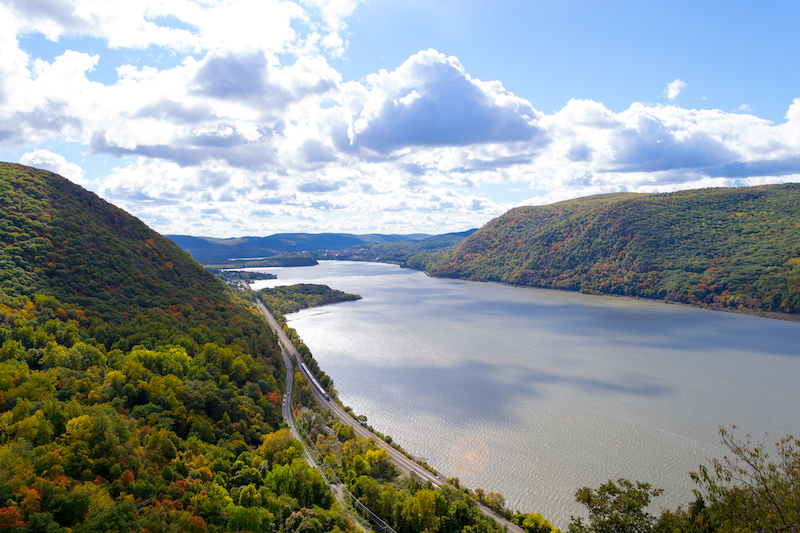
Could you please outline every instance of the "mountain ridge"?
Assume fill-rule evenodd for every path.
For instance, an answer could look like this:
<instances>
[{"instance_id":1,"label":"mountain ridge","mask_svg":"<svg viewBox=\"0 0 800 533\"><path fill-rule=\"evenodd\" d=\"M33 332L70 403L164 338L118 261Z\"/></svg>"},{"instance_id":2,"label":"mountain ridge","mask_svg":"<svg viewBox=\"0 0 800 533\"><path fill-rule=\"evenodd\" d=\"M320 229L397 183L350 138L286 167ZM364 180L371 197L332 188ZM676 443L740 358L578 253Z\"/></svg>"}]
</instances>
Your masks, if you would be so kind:
<instances>
[{"instance_id":1,"label":"mountain ridge","mask_svg":"<svg viewBox=\"0 0 800 533\"><path fill-rule=\"evenodd\" d=\"M643 297L719 308L772 312L800 313L800 184L784 184L744 188L718 188L657 194L597 196L543 206L515 208L486 224L467 239L446 251L410 256L404 266L424 270L434 276L507 283L512 285L563 289L592 293Z\"/></svg>"},{"instance_id":2,"label":"mountain ridge","mask_svg":"<svg viewBox=\"0 0 800 533\"><path fill-rule=\"evenodd\" d=\"M422 234L396 235L382 234L369 234L361 235L345 233L281 233L262 237L216 238L212 237L177 235L164 235L189 253L200 263L204 265L226 263L234 259L241 260L246 259L272 257L280 254L309 252L334 251L365 244L374 244L401 241L421 241L433 236Z\"/></svg>"}]
</instances>

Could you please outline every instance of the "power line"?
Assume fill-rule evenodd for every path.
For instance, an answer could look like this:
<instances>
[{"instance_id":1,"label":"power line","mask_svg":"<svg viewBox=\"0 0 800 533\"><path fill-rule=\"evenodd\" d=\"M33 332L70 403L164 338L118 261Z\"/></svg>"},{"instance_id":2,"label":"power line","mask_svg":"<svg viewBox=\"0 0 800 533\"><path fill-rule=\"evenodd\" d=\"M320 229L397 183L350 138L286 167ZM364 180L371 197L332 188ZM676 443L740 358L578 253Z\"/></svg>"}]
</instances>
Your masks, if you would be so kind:
<instances>
[{"instance_id":1,"label":"power line","mask_svg":"<svg viewBox=\"0 0 800 533\"><path fill-rule=\"evenodd\" d=\"M295 416L292 407L290 398L289 411L291 416L297 430L303 437L303 444L307 451L315 461L315 466L322 476L328 485L333 485L330 480L335 480L337 485L341 485L343 494L343 500L356 509L356 511L366 518L377 528L384 533L397 533L393 528L356 497L351 492L329 464L313 442Z\"/></svg>"}]
</instances>

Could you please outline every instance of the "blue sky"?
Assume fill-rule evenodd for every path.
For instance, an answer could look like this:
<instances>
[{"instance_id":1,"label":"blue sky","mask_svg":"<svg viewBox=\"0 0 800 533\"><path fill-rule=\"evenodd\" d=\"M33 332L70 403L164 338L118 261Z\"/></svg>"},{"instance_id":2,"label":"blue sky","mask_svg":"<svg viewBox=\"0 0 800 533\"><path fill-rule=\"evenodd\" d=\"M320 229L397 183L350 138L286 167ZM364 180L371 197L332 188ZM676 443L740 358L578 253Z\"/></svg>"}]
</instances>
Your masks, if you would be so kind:
<instances>
[{"instance_id":1,"label":"blue sky","mask_svg":"<svg viewBox=\"0 0 800 533\"><path fill-rule=\"evenodd\" d=\"M498 1L472 0L435 2L411 1L367 2L358 9L348 24L351 32L348 60L336 64L346 79L356 79L368 73L399 64L418 51L430 48L458 57L473 77L485 80L500 80L506 88L547 114L558 111L572 98L596 100L617 113L629 107L632 102L665 103L662 93L665 83L680 77L690 85L679 100L685 107L734 111L746 104L761 118L782 122L789 104L799 95L800 71L795 67L800 49L796 26L800 16L800 5L796 2L768 2L761 5L739 1L672 1L668 2L604 1Z\"/></svg>"},{"instance_id":2,"label":"blue sky","mask_svg":"<svg viewBox=\"0 0 800 533\"><path fill-rule=\"evenodd\" d=\"M477 227L517 205L536 205L592 194L623 191L656 191L797 181L800 174L800 38L795 28L800 12L798 2L709 2L409 0L164 0L110 1L0 0L0 159L54 170L131 212L162 233L223 236L264 235L285 231L381 233L439 233Z\"/></svg>"}]
</instances>

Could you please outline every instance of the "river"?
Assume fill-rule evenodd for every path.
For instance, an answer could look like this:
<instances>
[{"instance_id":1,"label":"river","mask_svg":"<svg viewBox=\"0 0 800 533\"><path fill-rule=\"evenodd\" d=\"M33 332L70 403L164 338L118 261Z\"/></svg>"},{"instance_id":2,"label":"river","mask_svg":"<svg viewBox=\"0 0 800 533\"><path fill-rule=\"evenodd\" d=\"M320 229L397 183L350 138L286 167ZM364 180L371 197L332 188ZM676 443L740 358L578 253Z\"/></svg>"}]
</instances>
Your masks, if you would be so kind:
<instances>
[{"instance_id":1,"label":"river","mask_svg":"<svg viewBox=\"0 0 800 533\"><path fill-rule=\"evenodd\" d=\"M735 435L751 434L758 441L769 431L768 443L790 432L800 437L800 324L647 301L432 278L420 272L378 263L324 262L314 267L257 269L275 273L279 279L254 282L254 288L295 283L318 283L363 296L362 300L301 311L287 317L332 380L344 404L367 416L370 426L391 436L409 452L422 457L446 476L458 476L464 485L504 494L510 509L538 512L564 530L571 514L584 515L582 507L574 502L574 490L622 477L649 482L666 490L651 506L652 513L692 501L690 472L710 457L722 456L718 426L738 425Z\"/></svg>"}]
</instances>

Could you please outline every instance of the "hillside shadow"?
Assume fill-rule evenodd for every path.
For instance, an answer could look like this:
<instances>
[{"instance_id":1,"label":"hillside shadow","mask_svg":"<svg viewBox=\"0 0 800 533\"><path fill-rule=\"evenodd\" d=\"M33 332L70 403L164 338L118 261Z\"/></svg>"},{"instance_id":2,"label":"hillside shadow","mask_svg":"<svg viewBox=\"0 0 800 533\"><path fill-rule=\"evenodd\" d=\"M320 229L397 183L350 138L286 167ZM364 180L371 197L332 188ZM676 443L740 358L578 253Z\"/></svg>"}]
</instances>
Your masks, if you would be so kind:
<instances>
[{"instance_id":1,"label":"hillside shadow","mask_svg":"<svg viewBox=\"0 0 800 533\"><path fill-rule=\"evenodd\" d=\"M385 306L401 308L408 313L435 318L453 315L453 309L460 309L454 319L468 322L491 318L502 321L515 320L523 327L528 326L587 340L611 337L622 345L657 349L702 351L725 349L791 357L800 357L800 349L792 339L800 338L800 324L750 315L743 315L708 309L693 308L654 301L507 287L511 291L537 291L535 295L524 296L524 292L513 300L504 299L488 300L463 291L454 290L454 286L438 287L395 287L384 289L393 296L380 303Z\"/></svg>"}]
</instances>

